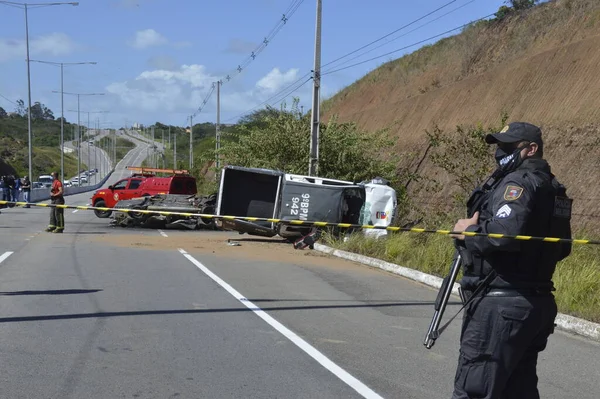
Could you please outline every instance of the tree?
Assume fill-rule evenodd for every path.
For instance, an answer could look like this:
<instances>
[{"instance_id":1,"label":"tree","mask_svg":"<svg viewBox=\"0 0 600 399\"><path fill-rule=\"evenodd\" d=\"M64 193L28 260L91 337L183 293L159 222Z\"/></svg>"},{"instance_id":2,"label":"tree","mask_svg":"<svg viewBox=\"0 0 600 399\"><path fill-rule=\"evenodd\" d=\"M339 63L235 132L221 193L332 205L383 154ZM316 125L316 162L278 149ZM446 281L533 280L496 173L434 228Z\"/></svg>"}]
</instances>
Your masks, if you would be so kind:
<instances>
[{"instance_id":1,"label":"tree","mask_svg":"<svg viewBox=\"0 0 600 399\"><path fill-rule=\"evenodd\" d=\"M54 120L55 118L53 112L54 111L52 111L44 105L42 105L43 113L43 119L46 120Z\"/></svg>"},{"instance_id":2,"label":"tree","mask_svg":"<svg viewBox=\"0 0 600 399\"><path fill-rule=\"evenodd\" d=\"M1 107L0 108L0 119L4 119L8 117L8 115L6 111Z\"/></svg>"},{"instance_id":3,"label":"tree","mask_svg":"<svg viewBox=\"0 0 600 399\"><path fill-rule=\"evenodd\" d=\"M31 119L35 121L45 120L44 119L44 112L42 106L39 102L35 102L33 106L31 108Z\"/></svg>"},{"instance_id":4,"label":"tree","mask_svg":"<svg viewBox=\"0 0 600 399\"><path fill-rule=\"evenodd\" d=\"M26 110L24 102L22 99L18 99L20 100L17 100L17 106L15 110L15 111L19 116L24 117L26 116Z\"/></svg>"},{"instance_id":5,"label":"tree","mask_svg":"<svg viewBox=\"0 0 600 399\"><path fill-rule=\"evenodd\" d=\"M256 113L249 123L238 128L236 140L232 140L228 137L222 144L221 153L225 163L240 166L274 169L296 174L306 174L308 169L310 134L310 114L301 115L297 108L298 101L295 100L291 111L287 111L284 106L280 111L267 110L263 115L263 119L256 120ZM319 176L357 182L380 176L386 179L398 190L403 190L399 185L400 178L397 174L393 154L386 154L384 149L393 148L394 141L385 129L370 133L362 130L354 123L339 123L333 118L326 124L321 124L320 133Z\"/></svg>"},{"instance_id":6,"label":"tree","mask_svg":"<svg viewBox=\"0 0 600 399\"><path fill-rule=\"evenodd\" d=\"M506 113L501 116L500 124L486 129L481 126L471 127L457 126L455 134L446 134L437 127L431 132L426 132L430 146L433 150L430 158L433 164L447 172L453 178L455 183L461 190L456 196L458 203L462 204L475 188L483 183L484 179L494 170L495 164L492 154L493 148L485 142L485 136L489 133L499 132L509 118Z\"/></svg>"},{"instance_id":7,"label":"tree","mask_svg":"<svg viewBox=\"0 0 600 399\"><path fill-rule=\"evenodd\" d=\"M536 3L539 0L510 0L509 2L516 11L521 10L528 9L534 7Z\"/></svg>"}]
</instances>

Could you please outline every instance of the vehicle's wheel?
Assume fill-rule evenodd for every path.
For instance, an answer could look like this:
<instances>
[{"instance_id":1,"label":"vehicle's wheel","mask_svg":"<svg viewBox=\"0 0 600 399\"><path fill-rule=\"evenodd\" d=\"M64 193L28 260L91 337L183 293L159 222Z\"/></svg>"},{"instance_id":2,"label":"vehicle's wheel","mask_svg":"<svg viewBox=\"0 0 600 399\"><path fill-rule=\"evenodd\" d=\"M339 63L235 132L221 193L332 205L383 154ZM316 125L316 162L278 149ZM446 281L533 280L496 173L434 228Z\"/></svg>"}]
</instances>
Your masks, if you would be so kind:
<instances>
[{"instance_id":1,"label":"vehicle's wheel","mask_svg":"<svg viewBox=\"0 0 600 399\"><path fill-rule=\"evenodd\" d=\"M99 218L109 218L112 213L112 211L108 211L94 210L95 215ZM103 200L99 200L93 205L96 207L106 207L105 203Z\"/></svg>"},{"instance_id":2,"label":"vehicle's wheel","mask_svg":"<svg viewBox=\"0 0 600 399\"><path fill-rule=\"evenodd\" d=\"M136 212L129 212L128 215L132 218L138 220L136 221L140 221L145 218L147 219L148 215L148 214ZM134 206L130 208L133 209L140 209L140 207L136 206Z\"/></svg>"}]
</instances>

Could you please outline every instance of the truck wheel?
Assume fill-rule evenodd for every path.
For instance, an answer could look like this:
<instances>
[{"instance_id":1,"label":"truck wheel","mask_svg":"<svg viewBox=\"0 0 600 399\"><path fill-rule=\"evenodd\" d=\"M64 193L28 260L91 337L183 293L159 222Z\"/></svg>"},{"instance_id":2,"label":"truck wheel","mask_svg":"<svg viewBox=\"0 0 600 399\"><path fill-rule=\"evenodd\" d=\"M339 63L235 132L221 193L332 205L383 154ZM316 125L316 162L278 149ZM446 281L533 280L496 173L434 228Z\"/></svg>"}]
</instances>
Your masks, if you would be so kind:
<instances>
[{"instance_id":1,"label":"truck wheel","mask_svg":"<svg viewBox=\"0 0 600 399\"><path fill-rule=\"evenodd\" d=\"M112 211L108 211L94 210L95 215L99 218L109 218L112 213ZM103 200L99 200L93 205L96 207L106 207L105 203Z\"/></svg>"}]
</instances>

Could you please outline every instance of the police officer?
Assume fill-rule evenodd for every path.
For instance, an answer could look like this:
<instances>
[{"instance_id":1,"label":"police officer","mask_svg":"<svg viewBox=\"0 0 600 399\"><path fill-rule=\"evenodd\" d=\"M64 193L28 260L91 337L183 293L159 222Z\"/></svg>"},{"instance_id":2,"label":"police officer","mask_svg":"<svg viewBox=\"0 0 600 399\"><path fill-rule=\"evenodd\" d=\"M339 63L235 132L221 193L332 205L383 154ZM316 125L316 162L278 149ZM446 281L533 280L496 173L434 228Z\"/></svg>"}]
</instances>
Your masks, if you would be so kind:
<instances>
[{"instance_id":1,"label":"police officer","mask_svg":"<svg viewBox=\"0 0 600 399\"><path fill-rule=\"evenodd\" d=\"M557 263L571 253L571 243L566 244L458 235L454 235L463 255L463 277L460 282L463 291L472 295L465 309L460 341L460 352L454 386L453 399L474 398L486 398L539 399L536 370L539 353L545 349L549 335L554 332L554 320L557 314L552 277ZM555 178L547 161L543 159L543 142L540 128L528 123L516 122L508 125L501 132L487 135L485 139L488 144L497 144L496 159L501 173L492 189L485 194L480 206L471 218L458 220L453 231L571 238L570 218L571 200L567 198L565 189Z\"/></svg>"},{"instance_id":2,"label":"police officer","mask_svg":"<svg viewBox=\"0 0 600 399\"><path fill-rule=\"evenodd\" d=\"M50 222L46 231L54 233L63 233L64 229L64 208L52 207L50 210ZM58 176L58 172L52 172L51 176L53 177L52 187L50 191L51 200L51 204L60 205L65 205L64 194L64 190L63 185Z\"/></svg>"}]
</instances>

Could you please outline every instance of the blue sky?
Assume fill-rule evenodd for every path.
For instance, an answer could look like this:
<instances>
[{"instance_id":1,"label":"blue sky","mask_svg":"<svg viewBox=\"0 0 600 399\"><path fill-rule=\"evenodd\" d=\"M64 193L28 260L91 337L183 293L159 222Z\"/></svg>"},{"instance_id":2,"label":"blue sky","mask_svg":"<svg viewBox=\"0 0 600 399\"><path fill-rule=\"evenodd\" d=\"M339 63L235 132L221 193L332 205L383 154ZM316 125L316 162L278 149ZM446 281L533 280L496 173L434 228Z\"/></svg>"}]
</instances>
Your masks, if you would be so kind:
<instances>
[{"instance_id":1,"label":"blue sky","mask_svg":"<svg viewBox=\"0 0 600 399\"><path fill-rule=\"evenodd\" d=\"M99 117L103 127L118 127L135 122L149 124L158 121L182 126L189 122L189 115L197 113L193 122L216 121L216 93L212 95L200 113L196 112L210 90L211 84L237 68L272 30L293 3L300 3L296 11L260 54L239 73L235 73L221 86L221 122L230 122L278 93L310 72L314 61L315 0L80 0L78 7L67 5L29 9L30 59L54 62L97 62L97 65L64 66L64 91L75 93L105 93L105 96L81 96L80 109L90 113L92 121ZM326 64L443 6L452 0L323 0L322 23L322 65ZM385 62L416 50L423 44L331 74L324 72L356 63L418 42L494 12L503 4L504 0L457 0L436 13L361 51L323 68L322 99L329 97ZM11 112L16 107L7 100L27 99L24 10L0 4L0 97L0 106ZM31 62L32 101L41 101L60 116L60 95L51 92L60 89L60 67ZM298 96L305 110L310 109L312 85L310 81L288 97ZM65 95L65 110L77 110L76 96ZM351 61L347 60L384 43L385 45ZM77 119L77 113L64 111L69 122ZM285 95L285 91L267 103L275 105ZM82 114L82 122L86 124L88 114Z\"/></svg>"}]
</instances>

